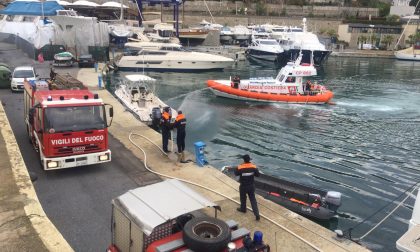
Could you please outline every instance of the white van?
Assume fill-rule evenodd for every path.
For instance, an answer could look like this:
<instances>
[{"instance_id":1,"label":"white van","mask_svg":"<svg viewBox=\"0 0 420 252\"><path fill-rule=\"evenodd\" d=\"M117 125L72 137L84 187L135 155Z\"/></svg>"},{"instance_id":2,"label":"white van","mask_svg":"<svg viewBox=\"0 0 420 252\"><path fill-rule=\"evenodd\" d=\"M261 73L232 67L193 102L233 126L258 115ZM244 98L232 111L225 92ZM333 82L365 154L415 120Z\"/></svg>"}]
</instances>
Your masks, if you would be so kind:
<instances>
[{"instance_id":1,"label":"white van","mask_svg":"<svg viewBox=\"0 0 420 252\"><path fill-rule=\"evenodd\" d=\"M30 66L21 66L15 68L12 75L11 86L11 90L12 92L17 91L23 91L24 87L24 82L25 78L28 81L33 80L37 80L38 75L37 75L35 70L34 67Z\"/></svg>"},{"instance_id":2,"label":"white van","mask_svg":"<svg viewBox=\"0 0 420 252\"><path fill-rule=\"evenodd\" d=\"M365 50L378 50L378 49L375 45L371 44L362 44L361 46L363 47L360 49Z\"/></svg>"}]
</instances>

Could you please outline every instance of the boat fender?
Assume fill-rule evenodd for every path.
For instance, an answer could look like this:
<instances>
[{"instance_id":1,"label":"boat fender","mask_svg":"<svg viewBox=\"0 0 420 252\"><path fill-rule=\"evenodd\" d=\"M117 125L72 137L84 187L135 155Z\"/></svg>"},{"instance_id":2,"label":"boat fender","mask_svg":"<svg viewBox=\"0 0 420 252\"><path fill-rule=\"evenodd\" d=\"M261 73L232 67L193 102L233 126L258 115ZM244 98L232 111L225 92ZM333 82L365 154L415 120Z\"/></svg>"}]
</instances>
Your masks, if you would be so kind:
<instances>
[{"instance_id":1,"label":"boat fender","mask_svg":"<svg viewBox=\"0 0 420 252\"><path fill-rule=\"evenodd\" d=\"M294 198L290 198L290 201L301 204L307 206L308 206L310 205L305 202Z\"/></svg>"},{"instance_id":2,"label":"boat fender","mask_svg":"<svg viewBox=\"0 0 420 252\"><path fill-rule=\"evenodd\" d=\"M269 195L276 196L276 197L280 197L280 194L273 192L269 192Z\"/></svg>"}]
</instances>

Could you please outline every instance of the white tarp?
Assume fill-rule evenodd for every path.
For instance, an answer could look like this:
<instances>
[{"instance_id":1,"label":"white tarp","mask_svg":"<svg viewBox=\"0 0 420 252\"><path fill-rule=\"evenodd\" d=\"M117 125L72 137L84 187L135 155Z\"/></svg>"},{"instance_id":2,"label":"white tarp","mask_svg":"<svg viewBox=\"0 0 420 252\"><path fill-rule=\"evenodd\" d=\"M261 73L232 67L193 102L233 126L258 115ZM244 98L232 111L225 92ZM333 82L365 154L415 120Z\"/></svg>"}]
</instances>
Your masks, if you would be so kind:
<instances>
[{"instance_id":1,"label":"white tarp","mask_svg":"<svg viewBox=\"0 0 420 252\"><path fill-rule=\"evenodd\" d=\"M41 17L35 16L33 21L23 21L24 17L22 16L14 16L13 21L7 21L6 18L0 21L0 33L16 35L32 44L37 50L48 44L57 45L64 45L68 50L77 55L88 54L88 46L109 46L108 24L103 22L98 22L96 18L89 17L54 16L48 18L54 22L46 23L45 25Z\"/></svg>"},{"instance_id":2,"label":"white tarp","mask_svg":"<svg viewBox=\"0 0 420 252\"><path fill-rule=\"evenodd\" d=\"M183 214L189 213L206 207L217 206L216 204L203 197L195 191L188 187L183 183L175 179L165 180L165 181L131 190L113 200L113 204L118 206L123 212L123 213L139 226L146 235L150 235L154 228L170 220L174 219Z\"/></svg>"}]
</instances>

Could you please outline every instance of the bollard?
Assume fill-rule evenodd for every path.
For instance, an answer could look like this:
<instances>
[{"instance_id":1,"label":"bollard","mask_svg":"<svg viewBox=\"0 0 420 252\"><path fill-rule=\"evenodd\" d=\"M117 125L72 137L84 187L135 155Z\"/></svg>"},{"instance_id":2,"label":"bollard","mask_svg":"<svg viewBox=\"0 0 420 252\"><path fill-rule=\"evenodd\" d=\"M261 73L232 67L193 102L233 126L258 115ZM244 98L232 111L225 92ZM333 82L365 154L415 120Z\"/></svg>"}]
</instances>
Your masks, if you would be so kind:
<instances>
[{"instance_id":1,"label":"bollard","mask_svg":"<svg viewBox=\"0 0 420 252\"><path fill-rule=\"evenodd\" d=\"M197 164L201 167L208 163L208 162L205 157L204 154L205 143L201 141L199 141L194 143L194 147L195 151L196 159Z\"/></svg>"}]
</instances>

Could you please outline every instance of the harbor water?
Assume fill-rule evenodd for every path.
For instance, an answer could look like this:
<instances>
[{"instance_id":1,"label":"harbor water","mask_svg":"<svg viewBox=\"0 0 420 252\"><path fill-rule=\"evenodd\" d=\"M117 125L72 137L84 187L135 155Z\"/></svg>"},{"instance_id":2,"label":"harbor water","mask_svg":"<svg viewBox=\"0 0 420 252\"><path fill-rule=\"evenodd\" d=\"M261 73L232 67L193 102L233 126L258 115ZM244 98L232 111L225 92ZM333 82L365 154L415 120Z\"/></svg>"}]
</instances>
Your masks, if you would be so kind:
<instances>
[{"instance_id":1,"label":"harbor water","mask_svg":"<svg viewBox=\"0 0 420 252\"><path fill-rule=\"evenodd\" d=\"M304 105L246 102L217 97L206 87L206 79L228 79L230 75L240 74L241 78L275 76L279 70L274 65L252 65L246 61L234 65L223 72L191 73L145 73L157 79L156 94L174 108L182 110L188 119L187 136L187 150L193 153L193 142L203 141L207 144L206 157L213 167L240 164L242 154L248 153L264 173L328 190L342 192L342 203L338 216L329 222L320 224L332 230L341 229L347 234L349 229L354 228L351 233L353 238L361 237L386 216L408 194L401 195L414 184L420 182L420 64L390 59L362 58L331 58L318 71L317 81L324 84L335 93L332 105ZM360 242L373 251L396 251L395 242L407 229L414 201L413 195L388 219ZM113 78L113 85L117 84L123 73L116 73Z\"/></svg>"}]
</instances>

